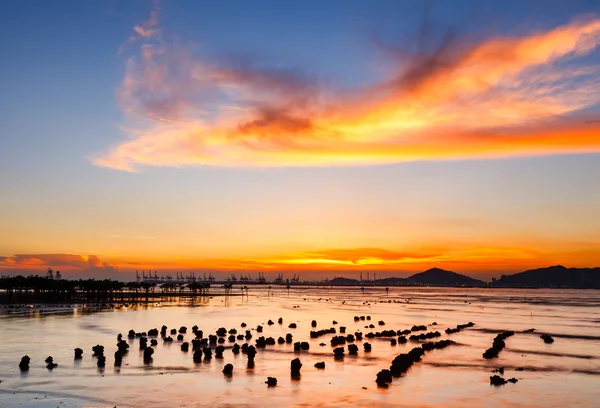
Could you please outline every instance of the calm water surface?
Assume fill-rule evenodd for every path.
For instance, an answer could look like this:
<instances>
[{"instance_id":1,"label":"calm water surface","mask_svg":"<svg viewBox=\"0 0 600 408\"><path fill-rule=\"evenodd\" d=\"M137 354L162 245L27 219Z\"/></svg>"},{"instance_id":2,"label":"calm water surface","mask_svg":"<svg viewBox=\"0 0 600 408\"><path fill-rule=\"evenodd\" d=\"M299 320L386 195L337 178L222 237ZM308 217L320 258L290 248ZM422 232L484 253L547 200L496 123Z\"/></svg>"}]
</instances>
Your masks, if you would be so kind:
<instances>
[{"instance_id":1,"label":"calm water surface","mask_svg":"<svg viewBox=\"0 0 600 408\"><path fill-rule=\"evenodd\" d=\"M289 294L284 288L274 289L269 296L267 288L251 287L248 297L235 296L165 302L154 306L98 310L90 307L19 310L0 309L0 407L88 407L93 406L146 407L290 407L353 406L406 407L600 407L600 291L407 288L391 288L388 296L382 288L367 288L363 294L359 288L292 288ZM254 369L247 369L245 354L234 355L229 348L233 343L225 342L224 359L194 364L191 353L182 352L178 341L166 345L159 339L151 364L144 364L135 339L130 342L130 350L119 369L112 366L117 333L127 334L130 329L140 332L166 325L170 328L189 327L185 341L192 340L191 326L198 325L205 335L214 334L219 327L234 328L243 334L242 321L253 331L252 345L259 335L254 329L259 324L264 326L263 336L277 338L291 332L295 341L309 341L311 350L295 353L291 344L270 346L258 351ZM374 381L378 371L388 368L393 357L419 345L415 342L394 346L385 338L367 339L373 346L371 353L364 353L359 340L359 355L335 362L329 341L332 334L310 340L309 335L313 318L318 322L317 329L331 328L333 319L347 328L347 333L406 329L415 324L438 324L429 328L458 343L444 349L429 352L401 378L395 379L388 389L378 389ZM517 334L507 339L505 348L495 360L484 360L482 355L500 330L514 330ZM505 367L505 378L516 377L520 382L499 387L488 385L492 369ZM107 363L105 370L98 369L90 347L104 344ZM303 365L299 381L290 378L290 360L299 356ZM470 321L476 322L476 327L446 336L444 329ZM19 359L26 354L32 358L30 372L21 375L18 366ZM50 354L60 366L52 371L46 370L44 360ZM225 378L221 371L226 363L235 365L232 378ZM552 334L556 341L547 345L538 337L541 332ZM278 377L278 386L269 388L264 384L267 376ZM84 348L84 359L73 361L75 347ZM353 322L356 315L371 315L372 321ZM326 370L316 370L314 363L326 361ZM292 321L298 325L296 329L287 328ZM522 333L534 327L537 333ZM378 320L383 320L386 326L377 326ZM275 325L267 326L268 319L275 321ZM374 322L376 329L364 328ZM276 324L280 316L285 324Z\"/></svg>"}]
</instances>

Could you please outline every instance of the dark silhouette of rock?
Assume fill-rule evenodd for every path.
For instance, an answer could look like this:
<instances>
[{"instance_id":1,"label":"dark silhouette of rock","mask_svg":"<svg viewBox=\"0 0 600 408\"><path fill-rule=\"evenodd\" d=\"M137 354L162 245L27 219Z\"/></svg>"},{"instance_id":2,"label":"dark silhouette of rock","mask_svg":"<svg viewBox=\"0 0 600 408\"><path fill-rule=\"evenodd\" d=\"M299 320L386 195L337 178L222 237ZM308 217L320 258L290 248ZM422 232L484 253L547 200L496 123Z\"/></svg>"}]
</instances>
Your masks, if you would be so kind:
<instances>
[{"instance_id":1,"label":"dark silhouette of rock","mask_svg":"<svg viewBox=\"0 0 600 408\"><path fill-rule=\"evenodd\" d=\"M263 326L259 325L258 325L256 329L256 331L260 333L261 332L263 331Z\"/></svg>"},{"instance_id":2,"label":"dark silhouette of rock","mask_svg":"<svg viewBox=\"0 0 600 408\"><path fill-rule=\"evenodd\" d=\"M180 347L182 352L188 352L189 350L189 343L187 342L183 342L185 343L182 343Z\"/></svg>"},{"instance_id":3,"label":"dark silhouette of rock","mask_svg":"<svg viewBox=\"0 0 600 408\"><path fill-rule=\"evenodd\" d=\"M332 324L334 324L334 325L338 324L338 322L334 320L333 319Z\"/></svg>"},{"instance_id":4,"label":"dark silhouette of rock","mask_svg":"<svg viewBox=\"0 0 600 408\"><path fill-rule=\"evenodd\" d=\"M217 336L222 337L227 335L227 329L223 327L220 327L216 332Z\"/></svg>"},{"instance_id":5,"label":"dark silhouette of rock","mask_svg":"<svg viewBox=\"0 0 600 408\"><path fill-rule=\"evenodd\" d=\"M169 336L168 337L164 337L163 340L164 343L171 343L173 342L173 338Z\"/></svg>"},{"instance_id":6,"label":"dark silhouette of rock","mask_svg":"<svg viewBox=\"0 0 600 408\"><path fill-rule=\"evenodd\" d=\"M285 344L285 340L284 338L280 336L277 341L278 344Z\"/></svg>"},{"instance_id":7,"label":"dark silhouette of rock","mask_svg":"<svg viewBox=\"0 0 600 408\"><path fill-rule=\"evenodd\" d=\"M219 337L217 341L218 344L222 344L226 342L224 341L226 341L224 337Z\"/></svg>"},{"instance_id":8,"label":"dark silhouette of rock","mask_svg":"<svg viewBox=\"0 0 600 408\"><path fill-rule=\"evenodd\" d=\"M209 335L208 339L209 343L209 344L213 344L213 345L217 343L218 337L214 335Z\"/></svg>"},{"instance_id":9,"label":"dark silhouette of rock","mask_svg":"<svg viewBox=\"0 0 600 408\"><path fill-rule=\"evenodd\" d=\"M350 343L355 341L355 339L354 335L350 334L349 333L346 337L346 342L349 342Z\"/></svg>"},{"instance_id":10,"label":"dark silhouette of rock","mask_svg":"<svg viewBox=\"0 0 600 408\"><path fill-rule=\"evenodd\" d=\"M330 341L331 346L335 346L342 345L346 343L346 337L344 336L333 336Z\"/></svg>"},{"instance_id":11,"label":"dark silhouette of rock","mask_svg":"<svg viewBox=\"0 0 600 408\"><path fill-rule=\"evenodd\" d=\"M92 346L93 356L100 356L104 355L104 347L100 345Z\"/></svg>"},{"instance_id":12,"label":"dark silhouette of rock","mask_svg":"<svg viewBox=\"0 0 600 408\"><path fill-rule=\"evenodd\" d=\"M280 317L278 320L278 324L282 324L283 323L283 319Z\"/></svg>"},{"instance_id":13,"label":"dark silhouette of rock","mask_svg":"<svg viewBox=\"0 0 600 408\"><path fill-rule=\"evenodd\" d=\"M364 352L371 352L371 350L372 348L370 343L366 342L364 343L363 344Z\"/></svg>"},{"instance_id":14,"label":"dark silhouette of rock","mask_svg":"<svg viewBox=\"0 0 600 408\"><path fill-rule=\"evenodd\" d=\"M139 348L140 350L144 350L147 346L147 340L149 340L145 337L140 337L139 342ZM117 348L118 346L119 350L124 351L128 350L129 346L127 342L125 341L121 341L117 343Z\"/></svg>"},{"instance_id":15,"label":"dark silhouette of rock","mask_svg":"<svg viewBox=\"0 0 600 408\"><path fill-rule=\"evenodd\" d=\"M253 337L250 331L248 330L247 330L245 335L245 339L248 340L252 338Z\"/></svg>"},{"instance_id":16,"label":"dark silhouette of rock","mask_svg":"<svg viewBox=\"0 0 600 408\"><path fill-rule=\"evenodd\" d=\"M506 384L507 381L503 378L497 375L493 375L495 376L490 376L490 385L497 386L503 385Z\"/></svg>"},{"instance_id":17,"label":"dark silhouette of rock","mask_svg":"<svg viewBox=\"0 0 600 408\"><path fill-rule=\"evenodd\" d=\"M291 361L291 375L296 378L300 376L300 370L302 366L302 364L299 358L296 358Z\"/></svg>"},{"instance_id":18,"label":"dark silhouette of rock","mask_svg":"<svg viewBox=\"0 0 600 408\"><path fill-rule=\"evenodd\" d=\"M106 357L104 355L97 357L97 367L102 368L104 368L106 364Z\"/></svg>"},{"instance_id":19,"label":"dark silhouette of rock","mask_svg":"<svg viewBox=\"0 0 600 408\"><path fill-rule=\"evenodd\" d=\"M233 370L233 365L229 363L225 365L222 371L225 376L232 376Z\"/></svg>"},{"instance_id":20,"label":"dark silhouette of rock","mask_svg":"<svg viewBox=\"0 0 600 408\"><path fill-rule=\"evenodd\" d=\"M316 363L315 363L314 367L318 369L324 369L325 367L325 362L318 362Z\"/></svg>"},{"instance_id":21,"label":"dark silhouette of rock","mask_svg":"<svg viewBox=\"0 0 600 408\"><path fill-rule=\"evenodd\" d=\"M202 350L204 355L204 360L211 360L212 358L212 350L209 348L205 348Z\"/></svg>"},{"instance_id":22,"label":"dark silhouette of rock","mask_svg":"<svg viewBox=\"0 0 600 408\"><path fill-rule=\"evenodd\" d=\"M177 341L183 341L184 337L183 334L179 334L177 337Z\"/></svg>"},{"instance_id":23,"label":"dark silhouette of rock","mask_svg":"<svg viewBox=\"0 0 600 408\"><path fill-rule=\"evenodd\" d=\"M443 340L436 342L431 342L423 343L421 347L423 351L430 351L434 349L442 349L450 345L455 344L456 344L454 341L445 339L447 340Z\"/></svg>"},{"instance_id":24,"label":"dark silhouette of rock","mask_svg":"<svg viewBox=\"0 0 600 408\"><path fill-rule=\"evenodd\" d=\"M390 345L392 346L396 346L397 344L397 340L395 338L391 338L393 339L390 339Z\"/></svg>"},{"instance_id":25,"label":"dark silhouette of rock","mask_svg":"<svg viewBox=\"0 0 600 408\"><path fill-rule=\"evenodd\" d=\"M244 322L242 322L241 324L241 328L242 326L243 328L247 326L248 325Z\"/></svg>"},{"instance_id":26,"label":"dark silhouette of rock","mask_svg":"<svg viewBox=\"0 0 600 408\"><path fill-rule=\"evenodd\" d=\"M236 337L235 335L231 335L228 337L228 341L230 342L234 342L236 341Z\"/></svg>"},{"instance_id":27,"label":"dark silhouette of rock","mask_svg":"<svg viewBox=\"0 0 600 408\"><path fill-rule=\"evenodd\" d=\"M48 356L45 360L45 363L49 363L47 364L53 363L53 358L52 356Z\"/></svg>"},{"instance_id":28,"label":"dark silhouette of rock","mask_svg":"<svg viewBox=\"0 0 600 408\"><path fill-rule=\"evenodd\" d=\"M340 333L346 333L346 327L344 326L340 326L339 331L340 329Z\"/></svg>"},{"instance_id":29,"label":"dark silhouette of rock","mask_svg":"<svg viewBox=\"0 0 600 408\"><path fill-rule=\"evenodd\" d=\"M257 352L255 347L251 345L247 347L246 353L249 360L254 360L255 357Z\"/></svg>"},{"instance_id":30,"label":"dark silhouette of rock","mask_svg":"<svg viewBox=\"0 0 600 408\"><path fill-rule=\"evenodd\" d=\"M459 332L466 328L473 327L475 324L471 322L470 322L466 324L460 324L455 327L457 328L448 328L445 330L446 334L451 334Z\"/></svg>"},{"instance_id":31,"label":"dark silhouette of rock","mask_svg":"<svg viewBox=\"0 0 600 408\"><path fill-rule=\"evenodd\" d=\"M388 388L393 379L391 371L387 369L383 369L377 374L376 379L376 383L378 387L384 388Z\"/></svg>"},{"instance_id":32,"label":"dark silhouette of rock","mask_svg":"<svg viewBox=\"0 0 600 408\"><path fill-rule=\"evenodd\" d=\"M354 334L357 341L361 341L363 336L362 332L355 332L355 334Z\"/></svg>"},{"instance_id":33,"label":"dark silhouette of rock","mask_svg":"<svg viewBox=\"0 0 600 408\"><path fill-rule=\"evenodd\" d=\"M114 366L118 367L121 366L122 362L123 354L124 353L119 350L116 350L114 354L114 360L115 358Z\"/></svg>"},{"instance_id":34,"label":"dark silhouette of rock","mask_svg":"<svg viewBox=\"0 0 600 408\"><path fill-rule=\"evenodd\" d=\"M334 358L339 360L344 358L344 348L342 347L338 347L333 350L334 354Z\"/></svg>"},{"instance_id":35,"label":"dark silhouette of rock","mask_svg":"<svg viewBox=\"0 0 600 408\"><path fill-rule=\"evenodd\" d=\"M399 336L397 340L399 344L403 344L407 343L408 340L407 339L405 336Z\"/></svg>"},{"instance_id":36,"label":"dark silhouette of rock","mask_svg":"<svg viewBox=\"0 0 600 408\"><path fill-rule=\"evenodd\" d=\"M266 346L266 341L265 337L262 336L257 339L255 344L256 348L265 348Z\"/></svg>"},{"instance_id":37,"label":"dark silhouette of rock","mask_svg":"<svg viewBox=\"0 0 600 408\"><path fill-rule=\"evenodd\" d=\"M26 355L22 357L20 363L19 362L19 367L21 371L25 371L29 370L30 358L30 357Z\"/></svg>"},{"instance_id":38,"label":"dark silhouette of rock","mask_svg":"<svg viewBox=\"0 0 600 408\"><path fill-rule=\"evenodd\" d=\"M224 358L223 357L223 353L225 349L224 346L217 346L215 350L215 358L220 359Z\"/></svg>"},{"instance_id":39,"label":"dark silhouette of rock","mask_svg":"<svg viewBox=\"0 0 600 408\"><path fill-rule=\"evenodd\" d=\"M422 331L427 330L427 327L423 325L414 325L411 329L412 332L417 331Z\"/></svg>"},{"instance_id":40,"label":"dark silhouette of rock","mask_svg":"<svg viewBox=\"0 0 600 408\"><path fill-rule=\"evenodd\" d=\"M117 337L117 341L121 341L123 337L121 333L119 333Z\"/></svg>"},{"instance_id":41,"label":"dark silhouette of rock","mask_svg":"<svg viewBox=\"0 0 600 408\"><path fill-rule=\"evenodd\" d=\"M499 353L505 346L505 339L509 337L514 335L514 331L504 331L496 336L493 341L492 347L488 349L483 353L483 358L490 359L498 357Z\"/></svg>"},{"instance_id":42,"label":"dark silhouette of rock","mask_svg":"<svg viewBox=\"0 0 600 408\"><path fill-rule=\"evenodd\" d=\"M177 333L177 329L174 328L170 330L170 334L172 335L176 335Z\"/></svg>"},{"instance_id":43,"label":"dark silhouette of rock","mask_svg":"<svg viewBox=\"0 0 600 408\"><path fill-rule=\"evenodd\" d=\"M524 333L530 333L535 332L535 329L533 328L529 328L531 329L524 330Z\"/></svg>"},{"instance_id":44,"label":"dark silhouette of rock","mask_svg":"<svg viewBox=\"0 0 600 408\"><path fill-rule=\"evenodd\" d=\"M127 350L129 350L129 345L125 340L121 340L121 341L117 343L117 348L123 353L127 353ZM149 340L145 337L140 337L140 349L146 348L146 342Z\"/></svg>"},{"instance_id":45,"label":"dark silhouette of rock","mask_svg":"<svg viewBox=\"0 0 600 408\"><path fill-rule=\"evenodd\" d=\"M237 336L237 340L244 340L245 336L242 334L238 334Z\"/></svg>"},{"instance_id":46,"label":"dark silhouette of rock","mask_svg":"<svg viewBox=\"0 0 600 408\"><path fill-rule=\"evenodd\" d=\"M297 328L297 327L296 323L290 323L288 327L291 328Z\"/></svg>"},{"instance_id":47,"label":"dark silhouette of rock","mask_svg":"<svg viewBox=\"0 0 600 408\"><path fill-rule=\"evenodd\" d=\"M187 327L183 326L181 326L179 330L179 333L183 334L187 333Z\"/></svg>"},{"instance_id":48,"label":"dark silhouette of rock","mask_svg":"<svg viewBox=\"0 0 600 408\"><path fill-rule=\"evenodd\" d=\"M546 334L542 334L540 337L544 342L545 343L550 344L554 342L554 340L550 335Z\"/></svg>"},{"instance_id":49,"label":"dark silhouette of rock","mask_svg":"<svg viewBox=\"0 0 600 408\"><path fill-rule=\"evenodd\" d=\"M203 331L201 330L197 330L193 332L196 338L203 338Z\"/></svg>"},{"instance_id":50,"label":"dark silhouette of rock","mask_svg":"<svg viewBox=\"0 0 600 408\"><path fill-rule=\"evenodd\" d=\"M157 337L159 333L157 328L153 328L148 331L148 336L155 337Z\"/></svg>"},{"instance_id":51,"label":"dark silhouette of rock","mask_svg":"<svg viewBox=\"0 0 600 408\"><path fill-rule=\"evenodd\" d=\"M317 327L317 322L316 320L312 320L311 325L312 328Z\"/></svg>"},{"instance_id":52,"label":"dark silhouette of rock","mask_svg":"<svg viewBox=\"0 0 600 408\"><path fill-rule=\"evenodd\" d=\"M161 328L161 332L160 333L162 337L165 337L167 332L167 326L163 325Z\"/></svg>"},{"instance_id":53,"label":"dark silhouette of rock","mask_svg":"<svg viewBox=\"0 0 600 408\"><path fill-rule=\"evenodd\" d=\"M79 359L81 359L83 354L83 350L80 348L75 348L74 351L74 358L78 360Z\"/></svg>"},{"instance_id":54,"label":"dark silhouette of rock","mask_svg":"<svg viewBox=\"0 0 600 408\"><path fill-rule=\"evenodd\" d=\"M433 332L421 333L417 335L411 335L408 340L415 341L420 341L434 338L439 337L441 336L440 332L436 331L437 332Z\"/></svg>"},{"instance_id":55,"label":"dark silhouette of rock","mask_svg":"<svg viewBox=\"0 0 600 408\"><path fill-rule=\"evenodd\" d=\"M158 345L158 341L155 339L151 339L151 341L150 341L152 346L156 346Z\"/></svg>"},{"instance_id":56,"label":"dark silhouette of rock","mask_svg":"<svg viewBox=\"0 0 600 408\"><path fill-rule=\"evenodd\" d=\"M232 348L232 352L235 354L239 354L240 352L240 347L237 343L235 344L234 344Z\"/></svg>"},{"instance_id":57,"label":"dark silhouette of rock","mask_svg":"<svg viewBox=\"0 0 600 408\"><path fill-rule=\"evenodd\" d=\"M349 355L357 355L358 353L358 346L354 344L350 344L349 346L348 344L348 351Z\"/></svg>"},{"instance_id":58,"label":"dark silhouette of rock","mask_svg":"<svg viewBox=\"0 0 600 408\"><path fill-rule=\"evenodd\" d=\"M331 328L329 329L323 329L316 331L311 331L310 334L310 338L317 338L324 335L328 334L332 334L336 333L336 332L335 328Z\"/></svg>"},{"instance_id":59,"label":"dark silhouette of rock","mask_svg":"<svg viewBox=\"0 0 600 408\"><path fill-rule=\"evenodd\" d=\"M519 381L517 380L519 379L513 378L511 378L506 381L510 382L513 383L513 384Z\"/></svg>"},{"instance_id":60,"label":"dark silhouette of rock","mask_svg":"<svg viewBox=\"0 0 600 408\"><path fill-rule=\"evenodd\" d=\"M291 333L287 333L286 336L286 343L292 343L293 339L293 337Z\"/></svg>"},{"instance_id":61,"label":"dark silhouette of rock","mask_svg":"<svg viewBox=\"0 0 600 408\"><path fill-rule=\"evenodd\" d=\"M202 362L203 354L202 349L198 348L200 349L195 349L193 355L193 359L194 363L198 364Z\"/></svg>"},{"instance_id":62,"label":"dark silhouette of rock","mask_svg":"<svg viewBox=\"0 0 600 408\"><path fill-rule=\"evenodd\" d=\"M385 325L385 322L383 321L379 321L378 324L378 325L382 326Z\"/></svg>"},{"instance_id":63,"label":"dark silhouette of rock","mask_svg":"<svg viewBox=\"0 0 600 408\"><path fill-rule=\"evenodd\" d=\"M503 367L499 367L499 368L493 370L492 372L502 374L504 374L504 369Z\"/></svg>"},{"instance_id":64,"label":"dark silhouette of rock","mask_svg":"<svg viewBox=\"0 0 600 408\"><path fill-rule=\"evenodd\" d=\"M273 387L277 385L277 379L273 377L267 377L267 379L266 383L269 387Z\"/></svg>"},{"instance_id":65,"label":"dark silhouette of rock","mask_svg":"<svg viewBox=\"0 0 600 408\"><path fill-rule=\"evenodd\" d=\"M144 363L150 363L152 360L152 356L154 353L154 349L152 348L146 348L144 351L143 355L143 359Z\"/></svg>"},{"instance_id":66,"label":"dark silhouette of rock","mask_svg":"<svg viewBox=\"0 0 600 408\"><path fill-rule=\"evenodd\" d=\"M128 338L130 339L134 339L135 338L135 334L136 334L134 330L129 330L128 334Z\"/></svg>"}]
</instances>

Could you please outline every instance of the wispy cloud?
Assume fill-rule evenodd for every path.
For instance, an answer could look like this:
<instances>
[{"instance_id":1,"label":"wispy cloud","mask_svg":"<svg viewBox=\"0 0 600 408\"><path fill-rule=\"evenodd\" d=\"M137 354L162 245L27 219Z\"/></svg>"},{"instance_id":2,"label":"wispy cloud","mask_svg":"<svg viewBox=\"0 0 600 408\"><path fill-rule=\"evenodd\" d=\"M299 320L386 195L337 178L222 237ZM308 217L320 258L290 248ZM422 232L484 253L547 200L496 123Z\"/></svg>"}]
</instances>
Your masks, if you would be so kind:
<instances>
[{"instance_id":1,"label":"wispy cloud","mask_svg":"<svg viewBox=\"0 0 600 408\"><path fill-rule=\"evenodd\" d=\"M250 60L211 61L197 57L192 48L165 41L158 33L157 15L153 14L148 21L135 28L137 40L144 40L139 53L128 60L125 77L118 91L117 99L127 119L123 126L126 139L105 153L92 157L93 164L134 172L139 166L289 166L375 164L414 160L495 157L600 151L600 124L577 113L600 102L600 68L584 64L585 58L594 52L600 43L600 18L579 19L547 31L483 39L448 37L433 51L412 54L409 59L399 50L397 57L402 63L390 70L390 76L360 90L346 90L301 71L270 68L268 64Z\"/></svg>"}]
</instances>

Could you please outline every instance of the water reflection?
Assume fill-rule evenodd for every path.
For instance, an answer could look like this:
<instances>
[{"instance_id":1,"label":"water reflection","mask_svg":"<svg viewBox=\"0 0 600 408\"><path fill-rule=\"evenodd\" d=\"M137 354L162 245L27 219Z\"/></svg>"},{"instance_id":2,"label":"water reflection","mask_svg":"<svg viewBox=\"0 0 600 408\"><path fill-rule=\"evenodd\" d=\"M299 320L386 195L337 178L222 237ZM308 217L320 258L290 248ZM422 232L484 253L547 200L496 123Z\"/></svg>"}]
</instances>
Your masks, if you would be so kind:
<instances>
[{"instance_id":1,"label":"water reflection","mask_svg":"<svg viewBox=\"0 0 600 408\"><path fill-rule=\"evenodd\" d=\"M78 305L37 308L0 309L0 331L2 338L0 361L0 406L44 406L34 398L46 394L56 406L100 405L169 407L178 405L253 406L392 406L505 407L594 406L600 396L597 385L600 372L600 297L597 291L405 288L366 288L364 292L354 288L322 288L292 287L289 293L285 288L251 287L248 296L172 297L155 302L113 307ZM310 343L309 351L294 352L293 343L277 344L258 350L254 368L248 370L246 356L231 353L232 343L225 341L224 360L214 359L194 364L191 352L181 352L179 342L163 343L160 339L150 362L144 363L137 339L127 339L130 346L120 368L112 366L117 334L162 327L199 326L205 337L222 327L252 334L251 345L260 335L276 338L291 333L294 341ZM359 354L335 361L329 335L313 339L309 337L312 319L317 321L317 329L346 326L348 333L410 328L414 325L427 325L427 331L437 330L458 344L429 352L402 377L394 380L389 389L378 389L374 383L376 372L389 367L391 359L421 344L413 341L392 346L388 338L365 338L373 347L371 353L364 353L359 340ZM482 355L499 331L514 330L516 334L506 340L506 346L497 359L485 360ZM519 378L519 383L496 388L488 386L491 370L503 366L507 376ZM107 368L98 368L90 348L100 343L106 347ZM290 376L290 360L299 357L303 365L299 380ZM30 372L20 374L16 363L27 353L32 359ZM474 321L477 326L449 335L443 329ZM50 354L59 365L52 373L46 370L43 361ZM556 340L548 346L539 337L539 333L550 333ZM232 377L223 376L222 369L227 362L234 365ZM84 350L83 360L73 360L73 350L78 346ZM265 383L268 376L278 378L278 385L269 389ZM372 321L353 321L356 315L372 315ZM319 361L327 362L324 371L313 367ZM194 334L187 332L183 341L191 341ZM257 333L257 325L264 325L264 333ZM297 329L287 328L290 323L296 323ZM379 320L385 321L385 326L376 326ZM375 329L364 328L374 322ZM269 318L276 324L266 325ZM281 316L284 324L276 323Z\"/></svg>"}]
</instances>

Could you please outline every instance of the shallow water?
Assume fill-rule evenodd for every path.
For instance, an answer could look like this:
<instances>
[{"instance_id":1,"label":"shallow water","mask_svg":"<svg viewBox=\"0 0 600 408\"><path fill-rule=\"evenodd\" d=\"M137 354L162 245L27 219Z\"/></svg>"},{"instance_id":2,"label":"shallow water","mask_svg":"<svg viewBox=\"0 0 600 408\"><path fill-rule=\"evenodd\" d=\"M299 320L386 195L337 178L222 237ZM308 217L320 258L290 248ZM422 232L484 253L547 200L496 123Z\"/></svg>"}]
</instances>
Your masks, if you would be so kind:
<instances>
[{"instance_id":1,"label":"shallow water","mask_svg":"<svg viewBox=\"0 0 600 408\"><path fill-rule=\"evenodd\" d=\"M249 296L214 297L194 300L180 299L155 305L103 310L89 307L0 310L0 407L77 407L102 406L135 407L186 407L211 406L233 407L298 406L465 407L598 407L600 398L600 291L572 290L523 290L432 288L391 288L388 296L382 288L332 288L293 287L290 292L278 287L269 294L266 287L251 287ZM135 339L130 342L130 350L121 368L112 367L117 334L159 328L164 324L171 328L188 327L185 341L192 340L191 326L198 325L206 337L220 327L235 328L242 334L241 322L246 322L253 331L252 345L259 335L277 338L291 332L295 341L309 341L311 350L294 353L292 344L268 346L258 352L254 369L246 369L247 356L232 354L228 340L223 359L194 364L191 353L182 352L178 341L165 345L160 338L151 364L144 364ZM428 325L428 331L440 331L443 335L433 341L449 338L458 343L441 350L430 351L402 377L394 380L388 389L379 389L374 382L377 372L388 367L395 356L420 344L414 342L393 346L384 337L357 341L359 356L347 356L341 361L334 360L329 335L310 340L310 330L346 326L347 333L407 329L415 324ZM495 360L481 358L498 332L513 329L516 334L506 340L506 347ZM492 369L505 366L504 378L516 377L520 382L497 387L488 385ZM107 363L105 370L98 369L90 347L104 344ZM299 381L290 377L290 361L298 356L303 364ZM443 330L471 321L477 326L447 336ZM32 360L29 372L20 374L18 361L26 353ZM46 370L44 360L50 354L60 366L52 371ZM233 377L227 379L220 371L227 362L234 365ZM77 347L84 349L84 359L74 362L72 350ZM551 333L556 341L546 345L539 337L540 333ZM264 384L267 376L277 377L279 386L269 388ZM365 353L360 344L367 341L372 344L372 353ZM356 315L370 315L373 320L353 322ZM313 364L325 360L326 369L317 371ZM262 335L253 330L258 324L265 326ZM318 321L317 329L310 328L313 319ZM290 322L298 323L296 329L287 328ZM266 324L269 318L276 322L272 327ZM364 328L369 323L376 325L374 329ZM522 332L535 327L536 333ZM285 324L276 324L280 316Z\"/></svg>"}]
</instances>

